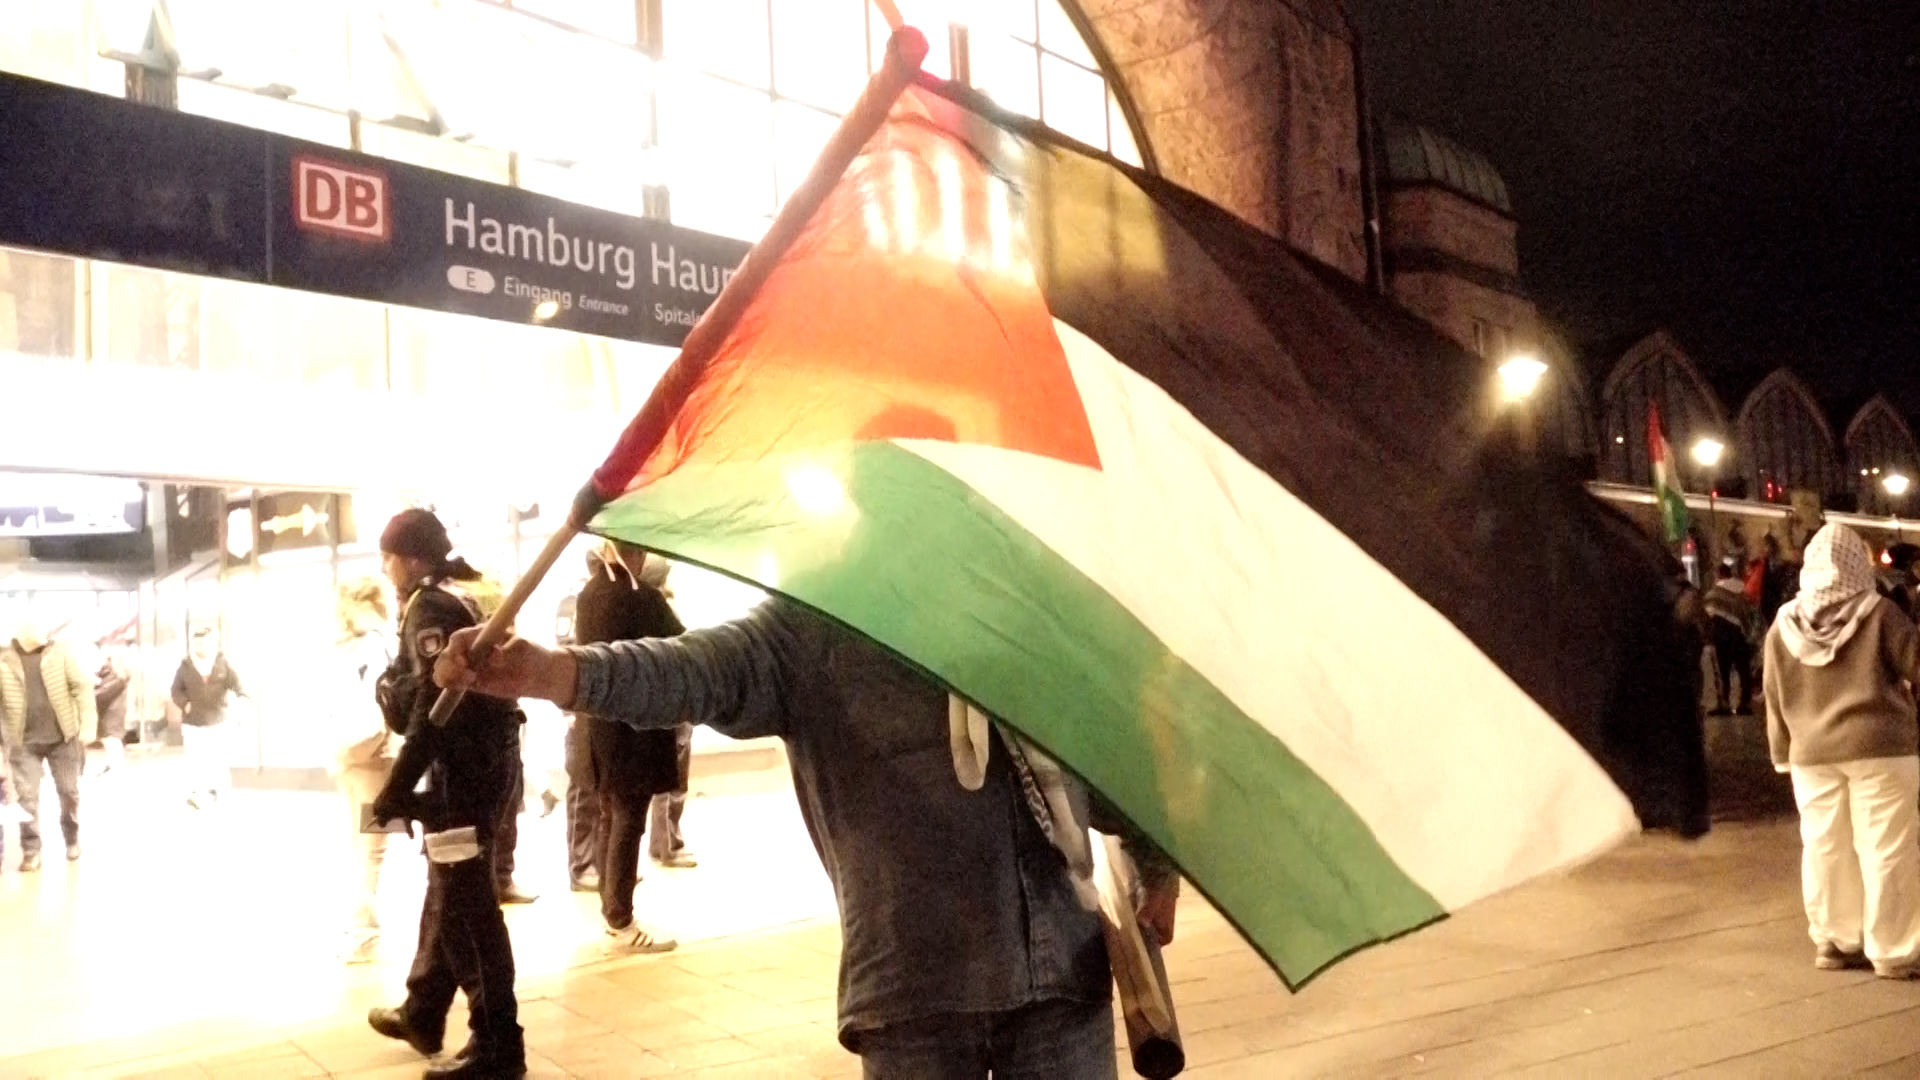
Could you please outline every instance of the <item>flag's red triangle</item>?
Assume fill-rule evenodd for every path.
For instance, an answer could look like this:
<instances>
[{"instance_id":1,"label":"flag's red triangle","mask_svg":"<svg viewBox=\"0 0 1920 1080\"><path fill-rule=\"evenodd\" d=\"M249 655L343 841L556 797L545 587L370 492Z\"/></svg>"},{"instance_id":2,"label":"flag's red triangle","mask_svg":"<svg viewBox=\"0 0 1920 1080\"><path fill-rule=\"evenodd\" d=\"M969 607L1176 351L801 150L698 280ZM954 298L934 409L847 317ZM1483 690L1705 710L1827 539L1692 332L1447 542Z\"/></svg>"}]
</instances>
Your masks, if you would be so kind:
<instances>
[{"instance_id":1,"label":"flag's red triangle","mask_svg":"<svg viewBox=\"0 0 1920 1080\"><path fill-rule=\"evenodd\" d=\"M994 446L1099 467L1090 426L1029 260L1020 195L958 137L935 124L917 90L908 90L887 124L851 166L707 366L640 474L641 485L686 463L717 463L870 439L921 438Z\"/></svg>"}]
</instances>

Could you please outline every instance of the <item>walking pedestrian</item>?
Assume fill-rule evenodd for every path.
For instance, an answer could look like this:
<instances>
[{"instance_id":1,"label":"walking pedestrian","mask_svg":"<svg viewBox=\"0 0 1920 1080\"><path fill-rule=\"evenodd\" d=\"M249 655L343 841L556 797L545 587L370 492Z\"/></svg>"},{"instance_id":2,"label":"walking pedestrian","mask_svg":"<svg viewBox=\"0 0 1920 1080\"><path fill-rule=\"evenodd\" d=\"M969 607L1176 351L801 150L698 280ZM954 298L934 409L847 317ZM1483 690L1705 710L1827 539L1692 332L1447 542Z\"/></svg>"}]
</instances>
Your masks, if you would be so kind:
<instances>
[{"instance_id":1,"label":"walking pedestrian","mask_svg":"<svg viewBox=\"0 0 1920 1080\"><path fill-rule=\"evenodd\" d=\"M381 581L365 578L338 588L336 611L342 633L335 646L338 698L333 704L337 747L330 767L346 805L345 817L354 849L356 889L341 957L349 964L370 962L377 953L381 929L377 908L378 890L389 834L366 828L371 806L391 775L398 738L388 728L376 702L377 683L393 662L394 652L384 632L391 616Z\"/></svg>"},{"instance_id":2,"label":"walking pedestrian","mask_svg":"<svg viewBox=\"0 0 1920 1080\"><path fill-rule=\"evenodd\" d=\"M98 775L107 775L124 761L127 725L129 673L120 655L124 647L115 635L97 642L100 664L93 677L95 703L98 722L96 741L101 748L104 759L98 770Z\"/></svg>"},{"instance_id":3,"label":"walking pedestrian","mask_svg":"<svg viewBox=\"0 0 1920 1080\"><path fill-rule=\"evenodd\" d=\"M247 696L237 674L217 644L213 626L201 626L192 631L189 652L177 668L169 696L182 713L182 734L189 777L188 805L195 810L217 803L230 783L230 755L228 743L228 709L231 698Z\"/></svg>"},{"instance_id":4,"label":"walking pedestrian","mask_svg":"<svg viewBox=\"0 0 1920 1080\"><path fill-rule=\"evenodd\" d=\"M466 658L476 631L457 633L435 667L436 681L494 694L536 697L641 731L667 731L690 718L736 738L779 736L787 745L801 813L833 885L843 925L838 1034L869 1077L1040 1076L1105 1080L1117 1076L1110 973L1099 917L1079 900L1066 858L1053 842L1005 739L989 728L986 761L964 787L951 741L949 693L865 637L776 598L740 619L669 638L549 650L520 638L507 641L476 675ZM1143 928L1164 943L1172 938L1178 875L1135 836L1144 881Z\"/></svg>"},{"instance_id":5,"label":"walking pedestrian","mask_svg":"<svg viewBox=\"0 0 1920 1080\"><path fill-rule=\"evenodd\" d=\"M1913 622L1876 591L1871 553L1863 540L1846 527L1829 523L1814 536L1807 547L1798 596L1783 606L1766 639L1765 696L1772 763L1791 776L1801 819L1803 896L1817 968L1840 969L1870 965L1884 979L1920 978L1920 744L1912 685L1920 682L1920 633Z\"/></svg>"},{"instance_id":6,"label":"walking pedestrian","mask_svg":"<svg viewBox=\"0 0 1920 1080\"><path fill-rule=\"evenodd\" d=\"M599 801L599 853L596 861L608 952L651 953L672 950L678 941L634 919L634 893L638 883L641 844L656 796L670 791L679 783L675 729L639 731L617 721L582 711L574 723L586 725L589 764L586 776ZM573 637L579 644L672 637L685 630L660 589L643 581L647 553L631 545L610 541L589 556L589 577L578 596ZM660 844L657 822L655 843Z\"/></svg>"},{"instance_id":7,"label":"walking pedestrian","mask_svg":"<svg viewBox=\"0 0 1920 1080\"><path fill-rule=\"evenodd\" d=\"M479 624L478 604L446 587L481 576L462 559L450 557L452 545L443 524L429 511L411 508L393 517L381 534L382 567L403 605L396 660L381 679L378 696L388 727L405 736L389 778L372 805L377 821L419 821L424 831L429 872L418 944L402 1005L369 1011L369 1025L382 1035L405 1042L430 1058L441 1051L447 1017L457 991L466 995L471 1036L456 1056L428 1064L427 1077L518 1077L525 1074L524 1034L517 1020L512 947L495 891L494 846L520 767L516 747L521 717L512 699L469 693L443 727L428 718L437 695L429 674L457 631Z\"/></svg>"},{"instance_id":8,"label":"walking pedestrian","mask_svg":"<svg viewBox=\"0 0 1920 1080\"><path fill-rule=\"evenodd\" d=\"M98 724L92 679L64 646L48 640L35 622L23 619L8 647L0 652L0 742L8 751L14 797L25 816L19 825L22 873L40 869L42 844L38 809L44 772L51 772L59 804L66 858L70 863L81 858L79 831L79 784L87 744L94 738Z\"/></svg>"},{"instance_id":9,"label":"walking pedestrian","mask_svg":"<svg viewBox=\"0 0 1920 1080\"><path fill-rule=\"evenodd\" d=\"M1753 634L1757 621L1755 609L1746 597L1744 584L1731 562L1722 562L1717 570L1717 581L1704 598L1715 656L1717 705L1713 712L1718 716L1748 714L1755 691L1753 674ZM1736 675L1740 691L1736 699L1732 692Z\"/></svg>"}]
</instances>

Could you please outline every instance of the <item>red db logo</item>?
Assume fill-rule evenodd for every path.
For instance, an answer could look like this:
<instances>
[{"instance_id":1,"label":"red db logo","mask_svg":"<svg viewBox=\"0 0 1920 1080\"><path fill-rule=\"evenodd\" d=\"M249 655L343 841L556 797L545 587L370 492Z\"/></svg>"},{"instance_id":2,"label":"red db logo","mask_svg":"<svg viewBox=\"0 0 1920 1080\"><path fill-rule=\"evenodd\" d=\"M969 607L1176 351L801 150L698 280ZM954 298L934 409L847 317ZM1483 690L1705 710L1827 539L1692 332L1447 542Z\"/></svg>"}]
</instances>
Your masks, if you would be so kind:
<instances>
[{"instance_id":1,"label":"red db logo","mask_svg":"<svg viewBox=\"0 0 1920 1080\"><path fill-rule=\"evenodd\" d=\"M382 243L389 239L391 232L389 187L386 176L378 172L350 168L307 156L294 158L293 167L295 222L303 229L325 232L367 242Z\"/></svg>"}]
</instances>

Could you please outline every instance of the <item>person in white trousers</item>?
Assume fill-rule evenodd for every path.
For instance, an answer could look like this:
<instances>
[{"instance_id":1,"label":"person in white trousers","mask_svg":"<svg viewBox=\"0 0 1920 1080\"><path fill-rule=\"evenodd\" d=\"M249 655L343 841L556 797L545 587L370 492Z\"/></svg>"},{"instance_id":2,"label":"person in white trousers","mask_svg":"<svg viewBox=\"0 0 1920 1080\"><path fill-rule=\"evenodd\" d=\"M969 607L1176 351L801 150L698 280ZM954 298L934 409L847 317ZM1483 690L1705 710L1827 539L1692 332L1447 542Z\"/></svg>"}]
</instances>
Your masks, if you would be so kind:
<instances>
[{"instance_id":1,"label":"person in white trousers","mask_svg":"<svg viewBox=\"0 0 1920 1080\"><path fill-rule=\"evenodd\" d=\"M388 841L386 832L363 832L363 817L390 777L400 738L389 730L374 697L377 682L392 661L394 651L384 631L391 618L384 585L376 579L366 578L338 588L337 611L342 633L336 644L338 698L333 704L336 749L332 771L344 799L355 864L354 904L341 953L347 963L369 963L377 953L381 929L377 911L378 888Z\"/></svg>"},{"instance_id":2,"label":"person in white trousers","mask_svg":"<svg viewBox=\"0 0 1920 1080\"><path fill-rule=\"evenodd\" d=\"M1782 607L1764 643L1764 689L1771 756L1777 770L1791 774L1801 820L1803 897L1818 968L1836 970L1869 966L1884 979L1920 979L1920 740L1912 685L1920 682L1920 634L1912 620L1876 591L1872 554L1864 540L1844 526L1829 524L1808 543L1798 596Z\"/></svg>"}]
</instances>

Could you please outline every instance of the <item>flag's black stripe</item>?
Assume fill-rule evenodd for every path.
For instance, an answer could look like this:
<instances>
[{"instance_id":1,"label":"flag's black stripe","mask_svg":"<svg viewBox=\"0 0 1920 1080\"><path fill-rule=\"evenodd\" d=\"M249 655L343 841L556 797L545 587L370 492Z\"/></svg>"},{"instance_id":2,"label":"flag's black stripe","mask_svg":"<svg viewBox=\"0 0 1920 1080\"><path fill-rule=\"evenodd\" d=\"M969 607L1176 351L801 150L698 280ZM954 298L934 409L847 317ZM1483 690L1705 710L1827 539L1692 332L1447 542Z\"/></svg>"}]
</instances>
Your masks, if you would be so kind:
<instances>
[{"instance_id":1,"label":"flag's black stripe","mask_svg":"<svg viewBox=\"0 0 1920 1080\"><path fill-rule=\"evenodd\" d=\"M1414 317L1184 190L1092 156L1002 133L996 155L1020 185L1033 255L1050 310L1172 396L1229 446L1295 494L1451 621L1607 768L1648 823L1669 823L1700 809L1705 781L1692 680L1663 577L1665 553L1568 476L1514 453L1490 407L1491 367L1436 335ZM1380 655L1380 678L1393 678L1399 657Z\"/></svg>"}]
</instances>

